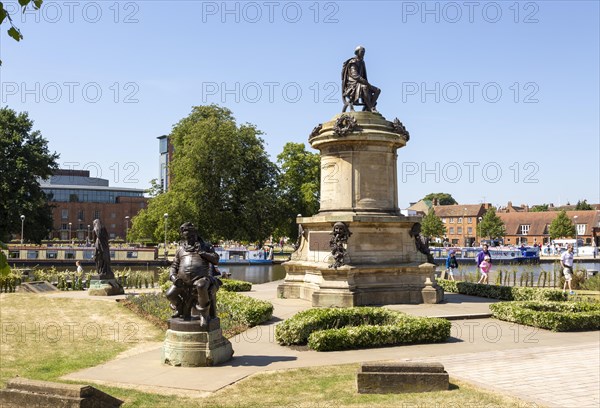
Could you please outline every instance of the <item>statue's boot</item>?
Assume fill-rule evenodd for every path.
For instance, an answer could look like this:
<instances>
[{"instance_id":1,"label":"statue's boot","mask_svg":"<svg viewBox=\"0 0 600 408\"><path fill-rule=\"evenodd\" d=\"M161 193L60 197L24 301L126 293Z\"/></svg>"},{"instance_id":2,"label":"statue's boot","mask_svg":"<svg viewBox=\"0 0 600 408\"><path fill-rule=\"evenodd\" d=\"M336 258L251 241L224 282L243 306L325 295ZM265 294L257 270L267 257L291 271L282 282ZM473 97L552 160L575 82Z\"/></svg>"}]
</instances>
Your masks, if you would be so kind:
<instances>
[{"instance_id":1,"label":"statue's boot","mask_svg":"<svg viewBox=\"0 0 600 408\"><path fill-rule=\"evenodd\" d=\"M170 304L171 309L175 311L171 316L171 318L175 318L182 317L183 315L183 305L181 301L180 303L176 305Z\"/></svg>"},{"instance_id":2,"label":"statue's boot","mask_svg":"<svg viewBox=\"0 0 600 408\"><path fill-rule=\"evenodd\" d=\"M197 304L195 307L199 312L199 316L200 324L201 328L207 328L210 318L210 302L203 307Z\"/></svg>"}]
</instances>

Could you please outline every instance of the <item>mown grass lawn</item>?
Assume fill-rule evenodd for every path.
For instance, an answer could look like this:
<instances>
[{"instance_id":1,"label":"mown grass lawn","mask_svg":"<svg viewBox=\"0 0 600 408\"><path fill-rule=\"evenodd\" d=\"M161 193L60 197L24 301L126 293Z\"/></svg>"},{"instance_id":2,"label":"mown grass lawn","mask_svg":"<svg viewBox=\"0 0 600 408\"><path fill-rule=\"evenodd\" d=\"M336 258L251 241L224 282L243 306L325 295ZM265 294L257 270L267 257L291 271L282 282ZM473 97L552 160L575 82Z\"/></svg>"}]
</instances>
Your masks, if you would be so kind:
<instances>
[{"instance_id":1,"label":"mown grass lawn","mask_svg":"<svg viewBox=\"0 0 600 408\"><path fill-rule=\"evenodd\" d=\"M56 298L38 294L0 294L0 387L4 387L7 380L18 375L26 378L56 381L65 374L106 362L127 349L145 342L164 340L164 332L132 312L114 302L92 300ZM101 385L94 386L124 401L124 407L218 407L222 408L261 407L311 408L372 407L376 408L484 407L542 408L516 399L481 390L467 384L451 379L451 390L442 392L410 394L364 395L356 393L356 376L358 365L346 365L296 369L255 374L204 398L185 398L186 390L176 397Z\"/></svg>"}]
</instances>

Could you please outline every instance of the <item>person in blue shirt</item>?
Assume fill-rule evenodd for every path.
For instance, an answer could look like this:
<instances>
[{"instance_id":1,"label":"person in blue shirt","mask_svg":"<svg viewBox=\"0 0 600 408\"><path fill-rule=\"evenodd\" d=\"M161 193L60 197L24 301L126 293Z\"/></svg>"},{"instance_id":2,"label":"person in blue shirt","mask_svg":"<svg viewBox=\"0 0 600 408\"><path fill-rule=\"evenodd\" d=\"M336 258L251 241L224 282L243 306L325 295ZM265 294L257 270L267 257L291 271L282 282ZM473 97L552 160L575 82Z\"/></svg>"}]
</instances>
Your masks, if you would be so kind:
<instances>
[{"instance_id":1,"label":"person in blue shirt","mask_svg":"<svg viewBox=\"0 0 600 408\"><path fill-rule=\"evenodd\" d=\"M446 260L446 271L449 276L449 280L455 281L454 280L453 271L458 268L458 263L455 255L455 251L450 250L448 256Z\"/></svg>"}]
</instances>

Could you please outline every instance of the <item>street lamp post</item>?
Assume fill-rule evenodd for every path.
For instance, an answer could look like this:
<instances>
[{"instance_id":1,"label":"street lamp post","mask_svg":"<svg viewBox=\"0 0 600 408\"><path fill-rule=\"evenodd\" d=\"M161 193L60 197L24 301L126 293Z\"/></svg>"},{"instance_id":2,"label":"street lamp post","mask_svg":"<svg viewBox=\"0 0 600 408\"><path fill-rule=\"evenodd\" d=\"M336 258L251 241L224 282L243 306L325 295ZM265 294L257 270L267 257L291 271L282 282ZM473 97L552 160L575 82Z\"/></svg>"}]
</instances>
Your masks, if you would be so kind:
<instances>
[{"instance_id":1,"label":"street lamp post","mask_svg":"<svg viewBox=\"0 0 600 408\"><path fill-rule=\"evenodd\" d=\"M25 216L23 215L20 216L22 226L21 231L21 245L23 245L24 241L24 224Z\"/></svg>"},{"instance_id":2,"label":"street lamp post","mask_svg":"<svg viewBox=\"0 0 600 408\"><path fill-rule=\"evenodd\" d=\"M87 243L89 244L91 242L90 229L91 226L88 223L87 228Z\"/></svg>"},{"instance_id":3,"label":"street lamp post","mask_svg":"<svg viewBox=\"0 0 600 408\"><path fill-rule=\"evenodd\" d=\"M69 229L69 243L71 240L71 235L72 227L72 223L70 222L68 223Z\"/></svg>"},{"instance_id":4,"label":"street lamp post","mask_svg":"<svg viewBox=\"0 0 600 408\"><path fill-rule=\"evenodd\" d=\"M574 218L575 230L575 239L576 241L574 247L574 253L576 257L578 253L578 237L577 220L578 216L576 215L572 218Z\"/></svg>"},{"instance_id":5,"label":"street lamp post","mask_svg":"<svg viewBox=\"0 0 600 408\"><path fill-rule=\"evenodd\" d=\"M482 219L482 217L479 217L477 218L478 222L476 226L476 241L477 241L478 234L480 238L481 237L481 233L480 226Z\"/></svg>"},{"instance_id":6,"label":"street lamp post","mask_svg":"<svg viewBox=\"0 0 600 408\"><path fill-rule=\"evenodd\" d=\"M168 217L168 213L164 213L164 224L165 228L164 241L164 257L166 261L167 259L168 252L167 247L167 231Z\"/></svg>"},{"instance_id":7,"label":"street lamp post","mask_svg":"<svg viewBox=\"0 0 600 408\"><path fill-rule=\"evenodd\" d=\"M126 223L126 228L125 241L127 244L128 240L127 239L128 235L129 221L130 217L128 216L125 217Z\"/></svg>"}]
</instances>

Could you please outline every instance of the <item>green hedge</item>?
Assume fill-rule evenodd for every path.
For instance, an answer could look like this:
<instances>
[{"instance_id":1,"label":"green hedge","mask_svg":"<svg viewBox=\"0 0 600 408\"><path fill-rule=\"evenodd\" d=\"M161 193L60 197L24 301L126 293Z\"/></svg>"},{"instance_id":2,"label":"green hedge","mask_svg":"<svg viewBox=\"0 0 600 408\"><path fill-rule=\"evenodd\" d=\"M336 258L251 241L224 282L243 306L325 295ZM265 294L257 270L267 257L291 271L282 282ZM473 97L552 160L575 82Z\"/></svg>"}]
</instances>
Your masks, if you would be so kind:
<instances>
[{"instance_id":1,"label":"green hedge","mask_svg":"<svg viewBox=\"0 0 600 408\"><path fill-rule=\"evenodd\" d=\"M567 301L567 295L560 290L554 289L548 289L529 287L518 287L494 285L482 284L467 282L450 281L443 279L437 279L437 283L447 292L452 292L467 295L485 297L495 299L513 301Z\"/></svg>"},{"instance_id":2,"label":"green hedge","mask_svg":"<svg viewBox=\"0 0 600 408\"><path fill-rule=\"evenodd\" d=\"M451 323L445 319L415 317L387 309L370 307L310 309L299 313L277 326L275 335L278 343L283 345L304 344L317 351L327 351L388 346L404 344L442 342L450 336Z\"/></svg>"},{"instance_id":3,"label":"green hedge","mask_svg":"<svg viewBox=\"0 0 600 408\"><path fill-rule=\"evenodd\" d=\"M232 292L244 292L251 291L252 287L252 283L245 281L222 278L221 280L223 284L220 289L225 291Z\"/></svg>"},{"instance_id":4,"label":"green hedge","mask_svg":"<svg viewBox=\"0 0 600 408\"><path fill-rule=\"evenodd\" d=\"M217 294L217 313L221 321L221 325L223 329L235 326L247 326L251 327L267 321L272 317L273 305L269 302L258 300L233 292L219 291ZM133 306L144 314L152 316L159 321L164 323L173 313L165 296L161 293L147 293L139 295L129 295L125 302Z\"/></svg>"},{"instance_id":5,"label":"green hedge","mask_svg":"<svg viewBox=\"0 0 600 408\"><path fill-rule=\"evenodd\" d=\"M494 317L498 319L525 325L557 331L600 330L600 304L596 303L580 302L541 302L507 302L492 304L490 307Z\"/></svg>"}]
</instances>

